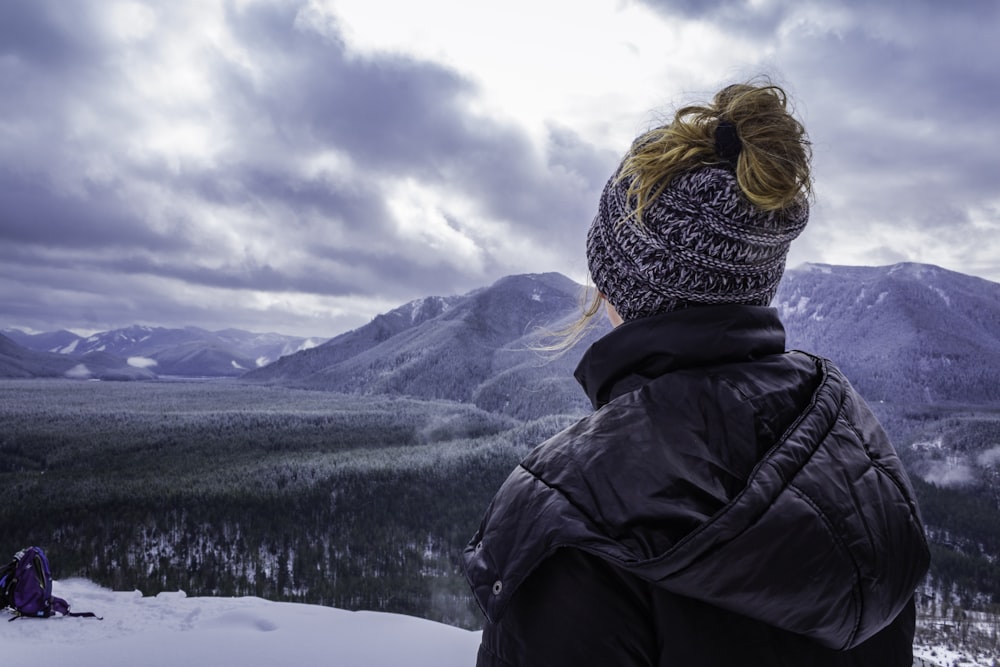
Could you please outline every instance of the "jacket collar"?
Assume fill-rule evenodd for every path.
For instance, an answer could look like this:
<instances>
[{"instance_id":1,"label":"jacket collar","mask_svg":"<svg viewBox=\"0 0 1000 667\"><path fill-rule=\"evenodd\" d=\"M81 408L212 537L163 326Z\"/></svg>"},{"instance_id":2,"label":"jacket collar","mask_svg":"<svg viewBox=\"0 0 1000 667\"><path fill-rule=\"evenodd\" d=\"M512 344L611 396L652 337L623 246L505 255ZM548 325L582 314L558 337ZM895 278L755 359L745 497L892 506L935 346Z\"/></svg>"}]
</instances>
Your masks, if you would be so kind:
<instances>
[{"instance_id":1,"label":"jacket collar","mask_svg":"<svg viewBox=\"0 0 1000 667\"><path fill-rule=\"evenodd\" d=\"M785 351L785 333L775 308L761 306L723 305L695 307L629 321L614 329L597 341L586 351L576 369L575 375L596 410L620 395L637 389L652 379L671 371L710 365L751 360Z\"/></svg>"}]
</instances>

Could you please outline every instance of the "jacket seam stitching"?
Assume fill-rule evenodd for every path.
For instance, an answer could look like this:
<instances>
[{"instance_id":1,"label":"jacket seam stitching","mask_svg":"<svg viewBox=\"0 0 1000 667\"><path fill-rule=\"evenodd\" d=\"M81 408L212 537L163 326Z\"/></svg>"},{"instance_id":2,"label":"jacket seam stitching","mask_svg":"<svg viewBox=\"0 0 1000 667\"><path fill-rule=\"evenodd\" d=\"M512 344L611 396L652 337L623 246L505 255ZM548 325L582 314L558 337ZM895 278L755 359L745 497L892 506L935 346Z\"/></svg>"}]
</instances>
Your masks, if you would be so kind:
<instances>
[{"instance_id":1,"label":"jacket seam stitching","mask_svg":"<svg viewBox=\"0 0 1000 667\"><path fill-rule=\"evenodd\" d=\"M851 594L857 604L854 623L850 635L844 645L845 649L851 645L859 630L863 613L863 599L857 593L861 576L859 566L855 559L843 543L842 539L833 528L832 524L821 508L808 494L795 484L789 483L787 488L798 496L801 500L809 505L821 522L831 539L837 546L839 551L846 556L846 560L851 563L854 573L854 583L851 587Z\"/></svg>"},{"instance_id":2,"label":"jacket seam stitching","mask_svg":"<svg viewBox=\"0 0 1000 667\"><path fill-rule=\"evenodd\" d=\"M856 426L843 416L845 411L842 409L838 414L837 419L851 430L862 444L864 448L866 455L872 467L879 471L889 479L897 490L901 497L905 499L909 508L911 517L919 520L919 514L916 501L912 494L908 492L905 485L892 470L872 455L866 440L858 430Z\"/></svg>"}]
</instances>

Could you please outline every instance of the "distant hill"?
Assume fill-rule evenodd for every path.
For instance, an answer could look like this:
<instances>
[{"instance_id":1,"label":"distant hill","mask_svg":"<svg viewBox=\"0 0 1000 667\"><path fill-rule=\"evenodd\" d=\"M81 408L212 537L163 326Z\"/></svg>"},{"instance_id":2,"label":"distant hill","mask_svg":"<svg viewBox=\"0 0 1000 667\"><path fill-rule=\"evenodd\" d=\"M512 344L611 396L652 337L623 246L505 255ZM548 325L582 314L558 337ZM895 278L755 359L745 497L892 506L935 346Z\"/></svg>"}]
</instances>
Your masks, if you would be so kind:
<instances>
[{"instance_id":1,"label":"distant hill","mask_svg":"<svg viewBox=\"0 0 1000 667\"><path fill-rule=\"evenodd\" d=\"M65 377L85 379L122 380L153 379L154 374L146 369L130 366L122 359L102 353L91 353L77 357L48 352L40 352L26 348L5 335L0 334L0 377L13 378L42 378Z\"/></svg>"},{"instance_id":2,"label":"distant hill","mask_svg":"<svg viewBox=\"0 0 1000 667\"><path fill-rule=\"evenodd\" d=\"M195 327L176 328L135 326L98 333L88 337L82 337L68 331L63 331L29 334L16 330L4 330L5 334L19 344L35 351L56 353L76 357L97 353L114 356L134 366L148 369L157 375L213 377L241 375L247 371L267 364L281 357L320 344L321 339L294 337L271 333L261 334L234 329L213 332Z\"/></svg>"},{"instance_id":3,"label":"distant hill","mask_svg":"<svg viewBox=\"0 0 1000 667\"><path fill-rule=\"evenodd\" d=\"M5 335L18 344L36 351L45 351L57 353L67 353L73 350L82 339L75 333L64 330L34 334L29 334L17 329L4 329L0 334Z\"/></svg>"},{"instance_id":4,"label":"distant hill","mask_svg":"<svg viewBox=\"0 0 1000 667\"><path fill-rule=\"evenodd\" d=\"M544 330L558 328L579 316L582 287L559 273L508 276L490 286L459 297L421 299L374 318L369 324L334 338L320 346L287 357L243 376L244 381L367 394L402 394L423 398L440 398L473 403L485 409L523 418L585 410L586 401L571 375L585 343L556 360L534 351Z\"/></svg>"},{"instance_id":5,"label":"distant hill","mask_svg":"<svg viewBox=\"0 0 1000 667\"><path fill-rule=\"evenodd\" d=\"M816 352L834 360L868 400L901 403L931 403L952 402L982 404L1000 401L1000 284L925 264L904 263L885 267L850 267L813 264L787 271L774 302L787 329L789 347Z\"/></svg>"}]
</instances>

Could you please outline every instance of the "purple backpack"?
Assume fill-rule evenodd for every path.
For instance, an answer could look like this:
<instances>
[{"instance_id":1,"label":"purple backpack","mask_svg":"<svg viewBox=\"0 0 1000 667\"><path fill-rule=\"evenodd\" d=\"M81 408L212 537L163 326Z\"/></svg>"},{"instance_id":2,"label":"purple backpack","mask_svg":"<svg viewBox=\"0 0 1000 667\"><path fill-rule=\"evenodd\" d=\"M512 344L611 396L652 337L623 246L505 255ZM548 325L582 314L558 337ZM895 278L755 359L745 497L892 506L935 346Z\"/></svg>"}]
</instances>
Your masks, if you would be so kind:
<instances>
[{"instance_id":1,"label":"purple backpack","mask_svg":"<svg viewBox=\"0 0 1000 667\"><path fill-rule=\"evenodd\" d=\"M0 569L0 610L9 607L16 613L11 621L24 617L46 618L56 613L63 615L97 617L91 612L69 613L69 604L63 599L52 595L52 579L48 560L41 548L32 546L24 549L15 554L12 561Z\"/></svg>"}]
</instances>

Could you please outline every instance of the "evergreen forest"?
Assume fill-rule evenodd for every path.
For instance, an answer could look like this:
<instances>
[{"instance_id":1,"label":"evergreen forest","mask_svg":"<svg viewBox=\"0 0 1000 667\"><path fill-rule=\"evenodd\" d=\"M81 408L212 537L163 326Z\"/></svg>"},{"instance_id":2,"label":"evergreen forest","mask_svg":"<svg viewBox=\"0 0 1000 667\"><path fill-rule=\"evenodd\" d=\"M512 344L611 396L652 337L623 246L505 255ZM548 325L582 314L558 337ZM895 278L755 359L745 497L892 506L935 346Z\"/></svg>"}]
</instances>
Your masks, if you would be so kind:
<instances>
[{"instance_id":1,"label":"evergreen forest","mask_svg":"<svg viewBox=\"0 0 1000 667\"><path fill-rule=\"evenodd\" d=\"M0 553L9 554L32 543L48 552L55 577L84 576L116 590L162 591L183 589L190 595L242 595L412 614L464 627L477 627L480 619L459 571L459 557L495 490L519 459L534 445L570 423L571 417L547 417L524 423L458 403L346 395L213 381L203 382L116 383L57 380L0 380Z\"/></svg>"}]
</instances>

